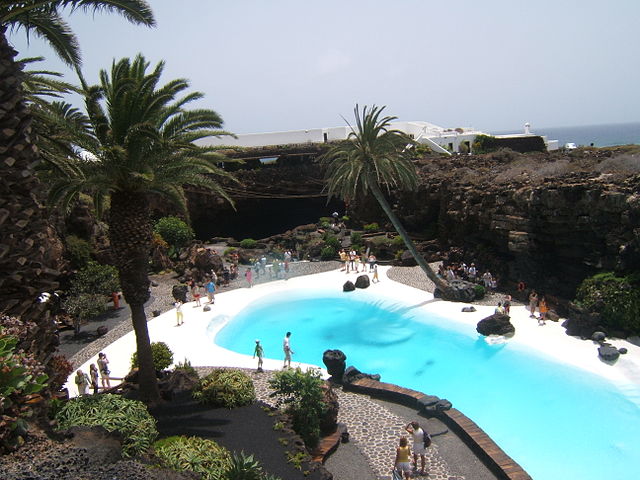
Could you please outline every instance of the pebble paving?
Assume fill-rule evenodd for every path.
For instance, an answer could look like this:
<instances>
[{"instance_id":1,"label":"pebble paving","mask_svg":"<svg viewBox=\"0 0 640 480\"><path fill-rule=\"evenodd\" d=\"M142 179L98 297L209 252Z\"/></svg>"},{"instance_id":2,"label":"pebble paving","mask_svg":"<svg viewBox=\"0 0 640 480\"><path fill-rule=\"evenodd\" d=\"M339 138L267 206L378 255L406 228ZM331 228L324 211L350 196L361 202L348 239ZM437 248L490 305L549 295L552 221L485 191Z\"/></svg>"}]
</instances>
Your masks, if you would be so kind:
<instances>
[{"instance_id":1,"label":"pebble paving","mask_svg":"<svg viewBox=\"0 0 640 480\"><path fill-rule=\"evenodd\" d=\"M389 480L395 456L395 451L400 435L405 434L404 426L408 423L407 419L402 418L372 400L368 396L344 391L340 388L335 388L339 403L339 410L338 421L345 424L350 435L350 439L364 455L376 476L376 480ZM446 462L439 453L437 442L435 439L427 451L427 462L428 470L427 475L419 475L415 472L413 478L420 480L465 480L464 476L454 475ZM275 407L275 399L270 396L271 390L267 381L274 376L272 370L259 373L248 371L254 381L257 399ZM199 373L206 376L213 368L198 368Z\"/></svg>"}]
</instances>

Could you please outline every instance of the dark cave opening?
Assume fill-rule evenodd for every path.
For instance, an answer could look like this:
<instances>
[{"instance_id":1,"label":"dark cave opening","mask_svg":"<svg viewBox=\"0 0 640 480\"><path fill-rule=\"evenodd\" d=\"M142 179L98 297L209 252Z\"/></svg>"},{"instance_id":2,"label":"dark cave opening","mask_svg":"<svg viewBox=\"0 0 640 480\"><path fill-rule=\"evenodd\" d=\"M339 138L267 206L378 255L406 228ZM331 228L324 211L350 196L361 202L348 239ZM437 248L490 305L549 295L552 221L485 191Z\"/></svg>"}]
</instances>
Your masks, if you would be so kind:
<instances>
[{"instance_id":1,"label":"dark cave opening","mask_svg":"<svg viewBox=\"0 0 640 480\"><path fill-rule=\"evenodd\" d=\"M204 241L216 237L232 237L239 241L246 238L260 239L285 232L297 226L312 223L317 223L320 217L330 217L335 210L342 216L345 212L344 202L333 199L328 203L325 197L314 198L276 199L243 200L236 202L236 211L230 208L220 209L210 209L203 208L195 214L192 213L192 224L197 238Z\"/></svg>"}]
</instances>

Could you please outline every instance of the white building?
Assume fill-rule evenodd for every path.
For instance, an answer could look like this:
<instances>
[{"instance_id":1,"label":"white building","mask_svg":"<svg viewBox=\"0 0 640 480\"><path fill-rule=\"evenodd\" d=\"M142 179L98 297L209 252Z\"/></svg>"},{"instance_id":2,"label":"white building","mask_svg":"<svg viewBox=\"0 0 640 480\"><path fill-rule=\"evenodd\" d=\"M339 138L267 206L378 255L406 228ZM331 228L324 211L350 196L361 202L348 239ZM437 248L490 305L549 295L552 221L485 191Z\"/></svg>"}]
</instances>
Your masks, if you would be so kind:
<instances>
[{"instance_id":1,"label":"white building","mask_svg":"<svg viewBox=\"0 0 640 480\"><path fill-rule=\"evenodd\" d=\"M339 127L333 127L275 132L240 134L235 138L229 136L219 137L209 137L196 142L200 145L207 145L241 147L259 147L294 144L317 143L325 143L347 139L351 129L348 125ZM391 128L402 131L415 139L418 143L428 145L433 151L449 154L456 152L467 152L471 150L476 135L489 135L472 128L444 128L427 122L417 121L410 122L391 122ZM523 134L517 134L513 136L535 136L527 132ZM548 146L547 140L543 137Z\"/></svg>"}]
</instances>

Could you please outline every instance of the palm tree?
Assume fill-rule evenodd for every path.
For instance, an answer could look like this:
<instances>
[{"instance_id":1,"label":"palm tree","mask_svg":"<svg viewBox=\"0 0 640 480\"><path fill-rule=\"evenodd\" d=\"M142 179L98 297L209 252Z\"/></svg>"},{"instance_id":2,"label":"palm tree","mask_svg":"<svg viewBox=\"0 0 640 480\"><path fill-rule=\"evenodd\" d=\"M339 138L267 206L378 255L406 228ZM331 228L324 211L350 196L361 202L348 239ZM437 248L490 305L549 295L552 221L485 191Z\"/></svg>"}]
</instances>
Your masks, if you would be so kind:
<instances>
[{"instance_id":1,"label":"palm tree","mask_svg":"<svg viewBox=\"0 0 640 480\"><path fill-rule=\"evenodd\" d=\"M178 98L190 85L183 78L159 85L164 63L147 72L149 64L140 54L134 60L124 59L113 63L110 73L100 71L100 86L87 86L83 80L88 130L77 135L74 141L79 153L76 161L71 164L72 173L55 181L50 188L50 199L53 204L61 203L66 209L81 191L92 195L98 215L108 206L107 219L111 248L125 298L130 306L135 333L140 370L139 379L141 399L154 404L159 398L144 307L149 297L148 267L152 233L149 206L151 196L164 197L186 212L186 198L183 186L188 185L205 189L231 202L230 197L210 175L234 178L215 164L225 159L211 147L197 147L193 142L203 137L229 134L220 130L222 119L215 111L204 109L185 109L188 104L203 96L197 91Z\"/></svg>"},{"instance_id":2,"label":"palm tree","mask_svg":"<svg viewBox=\"0 0 640 480\"><path fill-rule=\"evenodd\" d=\"M36 302L39 293L55 289L58 274L48 241L53 234L40 201L40 184L34 173L34 168L40 159L31 127L31 113L24 99L21 65L15 59L17 53L8 42L6 35L8 29L23 30L45 38L66 63L78 65L80 60L77 40L61 16L63 9L117 12L132 22L149 26L154 24L152 12L144 0L3 0L0 4L0 270L0 312L19 317L26 322L32 320L36 322L36 328L32 329L33 338L27 341L29 349L45 364L55 345L55 327L44 312L44 304Z\"/></svg>"},{"instance_id":3,"label":"palm tree","mask_svg":"<svg viewBox=\"0 0 640 480\"><path fill-rule=\"evenodd\" d=\"M386 188L388 192L392 189L416 190L418 183L418 177L412 160L411 147L415 142L406 133L390 128L392 123L397 117L388 116L380 117L385 107L374 106L369 109L366 105L361 111L357 104L354 109L356 128L351 127L351 132L346 141L337 144L321 157L321 161L327 165L326 177L329 198L334 196L347 200L371 192L389 219L420 267L441 292L447 292L447 284L431 268L417 249L384 195L382 188Z\"/></svg>"}]
</instances>

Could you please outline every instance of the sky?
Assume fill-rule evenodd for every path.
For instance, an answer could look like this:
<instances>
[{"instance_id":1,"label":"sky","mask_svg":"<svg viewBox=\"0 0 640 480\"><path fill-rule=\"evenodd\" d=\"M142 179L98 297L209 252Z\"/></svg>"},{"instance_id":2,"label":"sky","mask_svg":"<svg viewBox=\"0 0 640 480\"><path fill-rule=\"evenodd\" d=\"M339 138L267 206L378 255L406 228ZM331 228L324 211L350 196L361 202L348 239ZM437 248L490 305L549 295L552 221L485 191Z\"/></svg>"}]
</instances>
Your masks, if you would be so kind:
<instances>
[{"instance_id":1,"label":"sky","mask_svg":"<svg viewBox=\"0 0 640 480\"><path fill-rule=\"evenodd\" d=\"M155 28L133 26L120 16L77 12L67 17L82 46L83 72L89 81L97 82L99 70L111 68L112 61L142 53L151 64L166 61L163 79L188 78L193 89L206 94L196 107L215 109L223 117L226 129L238 134L338 126L352 120L354 104L387 106L385 112L404 121L426 121L445 127L471 127L485 131L521 131L525 121L536 127L609 124L640 121L640 27L640 0L457 0L453 2L421 0L149 0L158 24ZM67 80L75 83L75 77L42 40L17 30L8 36L21 57L46 56L45 68L65 73Z\"/></svg>"}]
</instances>

